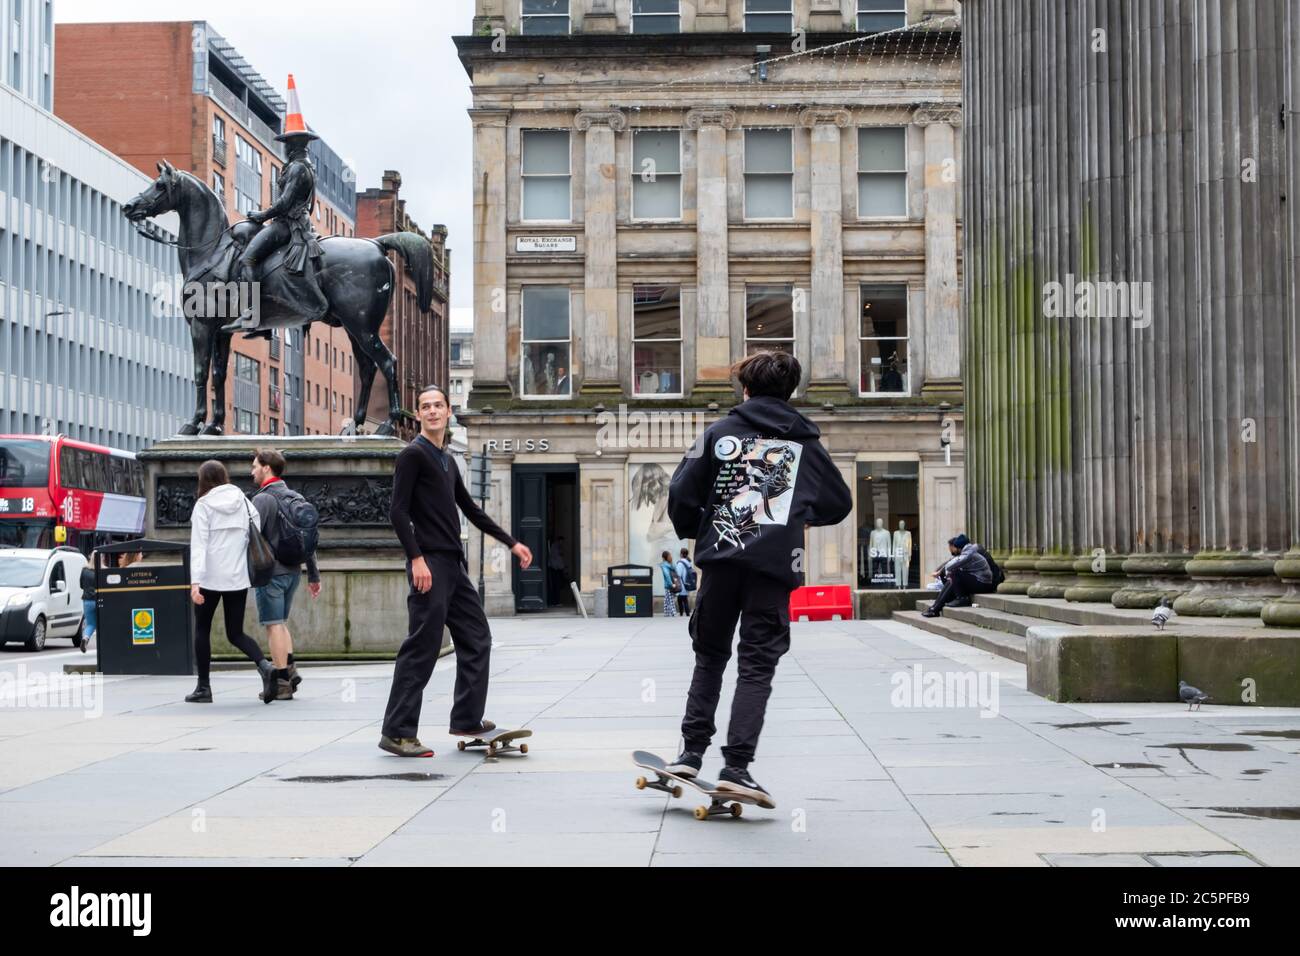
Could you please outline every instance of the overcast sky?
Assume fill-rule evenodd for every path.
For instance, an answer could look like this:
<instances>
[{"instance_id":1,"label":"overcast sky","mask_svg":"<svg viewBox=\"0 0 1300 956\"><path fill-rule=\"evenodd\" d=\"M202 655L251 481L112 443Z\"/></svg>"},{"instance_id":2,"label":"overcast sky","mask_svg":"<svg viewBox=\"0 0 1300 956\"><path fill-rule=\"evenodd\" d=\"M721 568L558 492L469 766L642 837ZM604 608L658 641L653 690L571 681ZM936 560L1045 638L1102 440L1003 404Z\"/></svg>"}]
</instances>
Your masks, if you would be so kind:
<instances>
[{"instance_id":1,"label":"overcast sky","mask_svg":"<svg viewBox=\"0 0 1300 956\"><path fill-rule=\"evenodd\" d=\"M398 169L403 179L401 194L416 222L426 231L433 223L446 223L453 252L452 279L453 325L472 325L472 145L469 82L450 37L471 33L474 0L316 0L309 4L277 4L261 0L54 0L55 22L206 20L238 50L261 75L284 96L289 72L294 74L305 119L356 171L358 189L380 186L383 169ZM55 85L58 81L58 51L56 46Z\"/></svg>"}]
</instances>

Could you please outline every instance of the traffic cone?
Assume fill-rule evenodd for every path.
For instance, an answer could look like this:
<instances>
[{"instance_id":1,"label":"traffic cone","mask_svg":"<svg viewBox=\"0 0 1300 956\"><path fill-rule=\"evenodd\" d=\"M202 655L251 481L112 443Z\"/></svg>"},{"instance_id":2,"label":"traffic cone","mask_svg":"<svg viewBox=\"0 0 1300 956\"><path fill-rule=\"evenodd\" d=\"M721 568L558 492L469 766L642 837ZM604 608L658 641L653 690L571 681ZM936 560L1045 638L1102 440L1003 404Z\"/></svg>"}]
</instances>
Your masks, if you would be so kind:
<instances>
[{"instance_id":1,"label":"traffic cone","mask_svg":"<svg viewBox=\"0 0 1300 956\"><path fill-rule=\"evenodd\" d=\"M278 141L286 141L292 138L318 139L319 137L307 129L301 110L296 84L293 75L288 74L288 111L285 119L283 132L275 137Z\"/></svg>"}]
</instances>

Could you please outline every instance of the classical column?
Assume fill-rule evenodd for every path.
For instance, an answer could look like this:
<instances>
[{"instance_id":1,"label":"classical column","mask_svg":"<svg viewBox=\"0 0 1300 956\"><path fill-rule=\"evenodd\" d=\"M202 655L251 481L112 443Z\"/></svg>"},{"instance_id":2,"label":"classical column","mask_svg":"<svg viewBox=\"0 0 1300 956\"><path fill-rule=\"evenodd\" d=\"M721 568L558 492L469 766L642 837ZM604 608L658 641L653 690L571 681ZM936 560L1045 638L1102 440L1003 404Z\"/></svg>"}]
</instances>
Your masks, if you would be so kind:
<instances>
[{"instance_id":1,"label":"classical column","mask_svg":"<svg viewBox=\"0 0 1300 956\"><path fill-rule=\"evenodd\" d=\"M475 371L469 402L473 408L509 399L511 395L506 365L507 318L506 305L506 203L507 157L506 140L508 110L470 109L474 135L474 171L473 194L475 224L474 245L474 324L476 336Z\"/></svg>"},{"instance_id":2,"label":"classical column","mask_svg":"<svg viewBox=\"0 0 1300 956\"><path fill-rule=\"evenodd\" d=\"M810 322L811 359L809 397L819 400L848 400L845 364L841 151L841 130L851 124L851 114L845 109L812 107L800 111L800 125L811 130L811 287L805 314L796 316L796 322Z\"/></svg>"},{"instance_id":3,"label":"classical column","mask_svg":"<svg viewBox=\"0 0 1300 956\"><path fill-rule=\"evenodd\" d=\"M1285 35L1286 4L1264 3L1242 6L1207 4L1201 8L1191 57L1195 81L1193 104L1199 129L1194 183L1198 196L1198 273L1190 279L1194 291L1202 374L1198 408L1202 450L1200 514L1202 549L1185 567L1195 586L1173 603L1178 614L1210 616L1259 616L1265 604L1283 593L1273 568L1291 542L1286 512L1285 435L1282 409L1290 370L1286 364L1286 238L1280 197L1284 191L1284 133L1277 120L1283 107L1284 85L1262 81L1282 74L1277 38ZM1243 161L1254 160L1253 172Z\"/></svg>"},{"instance_id":4,"label":"classical column","mask_svg":"<svg viewBox=\"0 0 1300 956\"><path fill-rule=\"evenodd\" d=\"M697 165L697 272L696 395L697 400L726 401L733 391L730 382L729 270L726 132L735 126L736 114L727 107L689 110L686 117L686 127L697 131L696 157Z\"/></svg>"},{"instance_id":5,"label":"classical column","mask_svg":"<svg viewBox=\"0 0 1300 956\"><path fill-rule=\"evenodd\" d=\"M1300 628L1300 377L1297 373L1297 364L1300 360L1300 208L1300 204L1287 202L1286 225L1289 236L1289 255L1286 261L1287 306L1284 317L1286 366L1290 370L1285 401L1281 414L1285 423L1285 453L1287 457L1287 504L1290 549L1274 566L1274 572L1287 587L1285 594L1266 603L1260 615L1266 624ZM1300 11L1288 4L1285 40L1290 68L1287 72L1289 87L1286 103L1285 135L1286 143L1285 193L1289 196L1300 196L1300 69L1294 58L1300 51Z\"/></svg>"},{"instance_id":6,"label":"classical column","mask_svg":"<svg viewBox=\"0 0 1300 956\"><path fill-rule=\"evenodd\" d=\"M956 191L955 160L956 139L954 127L960 124L960 106L936 103L922 105L913 112L912 122L924 129L925 267L925 347L922 395L956 403L962 402L959 282L957 268Z\"/></svg>"},{"instance_id":7,"label":"classical column","mask_svg":"<svg viewBox=\"0 0 1300 956\"><path fill-rule=\"evenodd\" d=\"M615 152L615 134L626 130L626 116L617 109L580 111L575 118L575 127L585 134L585 187L584 199L585 271L584 276L585 326L580 387L583 394L606 394L616 398L621 392L618 377L617 234L616 227L616 202L617 166Z\"/></svg>"}]
</instances>

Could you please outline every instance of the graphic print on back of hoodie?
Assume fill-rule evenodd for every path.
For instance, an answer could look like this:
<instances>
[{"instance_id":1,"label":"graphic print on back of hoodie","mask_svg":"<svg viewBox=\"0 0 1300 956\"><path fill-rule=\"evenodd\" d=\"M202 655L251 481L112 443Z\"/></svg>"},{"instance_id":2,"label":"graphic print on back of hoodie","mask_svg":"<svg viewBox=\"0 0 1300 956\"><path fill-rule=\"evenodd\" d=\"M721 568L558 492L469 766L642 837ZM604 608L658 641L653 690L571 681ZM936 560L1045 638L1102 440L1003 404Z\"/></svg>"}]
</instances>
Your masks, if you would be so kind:
<instances>
[{"instance_id":1,"label":"graphic print on back of hoodie","mask_svg":"<svg viewBox=\"0 0 1300 956\"><path fill-rule=\"evenodd\" d=\"M714 443L713 454L720 464L713 491L717 501L712 518L713 528L719 539L713 544L716 549L726 542L743 549L747 540L761 536L763 525L786 525L789 517L803 449L799 442L773 438L723 435Z\"/></svg>"}]
</instances>

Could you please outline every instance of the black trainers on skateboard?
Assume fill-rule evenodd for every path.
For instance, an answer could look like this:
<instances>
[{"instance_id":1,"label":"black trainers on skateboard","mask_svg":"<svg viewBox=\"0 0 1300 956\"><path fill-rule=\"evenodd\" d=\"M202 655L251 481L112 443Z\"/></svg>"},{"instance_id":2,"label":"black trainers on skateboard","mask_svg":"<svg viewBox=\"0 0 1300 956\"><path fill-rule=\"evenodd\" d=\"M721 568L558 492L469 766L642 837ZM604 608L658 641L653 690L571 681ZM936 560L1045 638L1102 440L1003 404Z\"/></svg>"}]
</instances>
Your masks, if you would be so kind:
<instances>
[{"instance_id":1,"label":"black trainers on skateboard","mask_svg":"<svg viewBox=\"0 0 1300 956\"><path fill-rule=\"evenodd\" d=\"M775 806L764 790L760 798L749 793L722 789L711 782L695 777L684 777L670 771L665 761L657 755L644 751L637 751L632 754L634 763L639 767L652 771L657 779L651 781L646 777L638 777L635 782L637 789L650 789L667 793L676 798L680 798L684 789L674 783L683 783L710 798L710 805L697 807L693 812L697 820L705 820L712 816L727 815L739 818L742 814L742 804L752 804L771 809Z\"/></svg>"},{"instance_id":2,"label":"black trainers on skateboard","mask_svg":"<svg viewBox=\"0 0 1300 956\"><path fill-rule=\"evenodd\" d=\"M686 750L672 763L666 766L667 772L688 779L696 778L702 768L702 754Z\"/></svg>"},{"instance_id":3,"label":"black trainers on skateboard","mask_svg":"<svg viewBox=\"0 0 1300 956\"><path fill-rule=\"evenodd\" d=\"M731 793L751 798L757 803L774 809L775 805L767 791L751 777L746 769L728 766L720 774L717 789L721 792Z\"/></svg>"}]
</instances>

